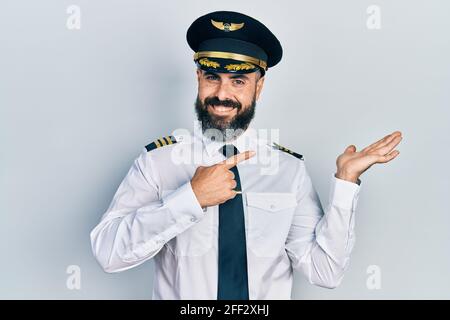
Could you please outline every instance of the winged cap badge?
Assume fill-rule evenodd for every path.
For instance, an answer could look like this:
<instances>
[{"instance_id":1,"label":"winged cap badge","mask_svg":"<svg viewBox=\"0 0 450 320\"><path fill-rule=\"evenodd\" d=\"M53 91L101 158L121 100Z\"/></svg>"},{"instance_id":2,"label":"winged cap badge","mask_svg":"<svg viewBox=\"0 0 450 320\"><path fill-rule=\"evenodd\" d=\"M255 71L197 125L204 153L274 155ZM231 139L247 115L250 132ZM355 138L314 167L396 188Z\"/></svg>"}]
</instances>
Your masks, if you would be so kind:
<instances>
[{"instance_id":1,"label":"winged cap badge","mask_svg":"<svg viewBox=\"0 0 450 320\"><path fill-rule=\"evenodd\" d=\"M218 29L226 32L235 31L241 29L244 25L244 23L231 23L214 21L212 18L211 21L212 25Z\"/></svg>"}]
</instances>

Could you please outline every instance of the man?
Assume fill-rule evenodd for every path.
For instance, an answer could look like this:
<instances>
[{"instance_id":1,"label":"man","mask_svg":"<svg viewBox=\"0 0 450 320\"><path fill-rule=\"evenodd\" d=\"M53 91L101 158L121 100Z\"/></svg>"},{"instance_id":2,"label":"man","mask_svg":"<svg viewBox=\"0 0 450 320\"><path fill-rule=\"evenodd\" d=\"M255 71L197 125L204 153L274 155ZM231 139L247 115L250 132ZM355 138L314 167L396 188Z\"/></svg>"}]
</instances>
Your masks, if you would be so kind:
<instances>
[{"instance_id":1,"label":"man","mask_svg":"<svg viewBox=\"0 0 450 320\"><path fill-rule=\"evenodd\" d=\"M354 234L355 212L361 181L359 176L373 164L389 162L400 153L394 149L401 139L401 133L397 131L359 151L352 144L336 159L337 169L331 178L329 204L324 211L310 178L302 155L255 136L250 124L255 112L255 106L263 87L266 71L282 59L282 47L276 37L259 21L240 13L223 11L210 13L199 18L188 29L187 40L194 53L194 60L197 65L198 94L195 106L199 122L194 134L173 135L158 139L148 145L136 160L118 189L109 208L91 234L93 253L106 272L120 272L139 265L153 257L155 264L153 299L290 299L294 269L302 272L310 283L329 288L338 286L348 265L355 239Z\"/></svg>"}]
</instances>

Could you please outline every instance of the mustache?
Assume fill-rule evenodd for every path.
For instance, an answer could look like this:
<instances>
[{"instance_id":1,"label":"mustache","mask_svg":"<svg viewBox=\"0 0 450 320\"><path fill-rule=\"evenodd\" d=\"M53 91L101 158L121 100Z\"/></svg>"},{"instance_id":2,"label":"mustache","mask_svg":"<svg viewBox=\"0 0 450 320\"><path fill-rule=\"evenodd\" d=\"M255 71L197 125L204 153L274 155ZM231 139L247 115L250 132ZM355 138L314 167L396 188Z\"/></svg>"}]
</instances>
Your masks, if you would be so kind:
<instances>
[{"instance_id":1,"label":"mustache","mask_svg":"<svg viewBox=\"0 0 450 320\"><path fill-rule=\"evenodd\" d=\"M212 106L220 106L238 108L236 109L240 110L242 106L241 103L227 99L228 100L221 100L217 97L207 97L209 98L205 98L204 103L205 106L211 105Z\"/></svg>"}]
</instances>

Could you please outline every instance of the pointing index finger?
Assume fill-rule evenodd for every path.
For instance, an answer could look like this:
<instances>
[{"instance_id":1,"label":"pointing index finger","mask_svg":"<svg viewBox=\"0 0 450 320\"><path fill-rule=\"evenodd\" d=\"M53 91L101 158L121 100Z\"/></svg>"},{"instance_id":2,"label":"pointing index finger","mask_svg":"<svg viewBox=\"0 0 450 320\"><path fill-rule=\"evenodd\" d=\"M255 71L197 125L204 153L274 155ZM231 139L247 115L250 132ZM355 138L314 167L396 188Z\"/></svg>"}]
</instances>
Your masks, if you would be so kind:
<instances>
[{"instance_id":1,"label":"pointing index finger","mask_svg":"<svg viewBox=\"0 0 450 320\"><path fill-rule=\"evenodd\" d=\"M233 167L239 163L244 161L254 156L255 155L255 151L246 151L232 156L222 161L221 164L222 164L229 169Z\"/></svg>"}]
</instances>

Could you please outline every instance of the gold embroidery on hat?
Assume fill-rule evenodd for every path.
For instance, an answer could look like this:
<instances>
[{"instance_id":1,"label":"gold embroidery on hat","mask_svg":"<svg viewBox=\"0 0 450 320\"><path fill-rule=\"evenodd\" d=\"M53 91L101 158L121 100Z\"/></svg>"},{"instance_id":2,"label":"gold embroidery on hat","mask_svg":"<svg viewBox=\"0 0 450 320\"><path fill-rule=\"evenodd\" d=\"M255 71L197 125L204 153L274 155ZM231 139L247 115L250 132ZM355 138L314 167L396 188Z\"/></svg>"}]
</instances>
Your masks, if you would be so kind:
<instances>
[{"instance_id":1,"label":"gold embroidery on hat","mask_svg":"<svg viewBox=\"0 0 450 320\"><path fill-rule=\"evenodd\" d=\"M226 32L235 31L241 29L244 25L244 23L233 23L221 22L215 21L211 19L211 21L212 25L218 29Z\"/></svg>"},{"instance_id":2,"label":"gold embroidery on hat","mask_svg":"<svg viewBox=\"0 0 450 320\"><path fill-rule=\"evenodd\" d=\"M250 56L239 54L229 52L209 51L199 51L201 52L196 52L193 57L195 61L201 58L205 57L226 59L230 59L251 63L259 66L265 70L267 70L267 62Z\"/></svg>"},{"instance_id":3,"label":"gold embroidery on hat","mask_svg":"<svg viewBox=\"0 0 450 320\"><path fill-rule=\"evenodd\" d=\"M218 62L212 61L206 58L203 58L198 61L201 65L208 67L216 68L220 67L220 64Z\"/></svg>"},{"instance_id":4,"label":"gold embroidery on hat","mask_svg":"<svg viewBox=\"0 0 450 320\"><path fill-rule=\"evenodd\" d=\"M250 63L242 63L240 64L229 64L224 67L229 71L250 70L256 68L254 67L256 66Z\"/></svg>"}]
</instances>

